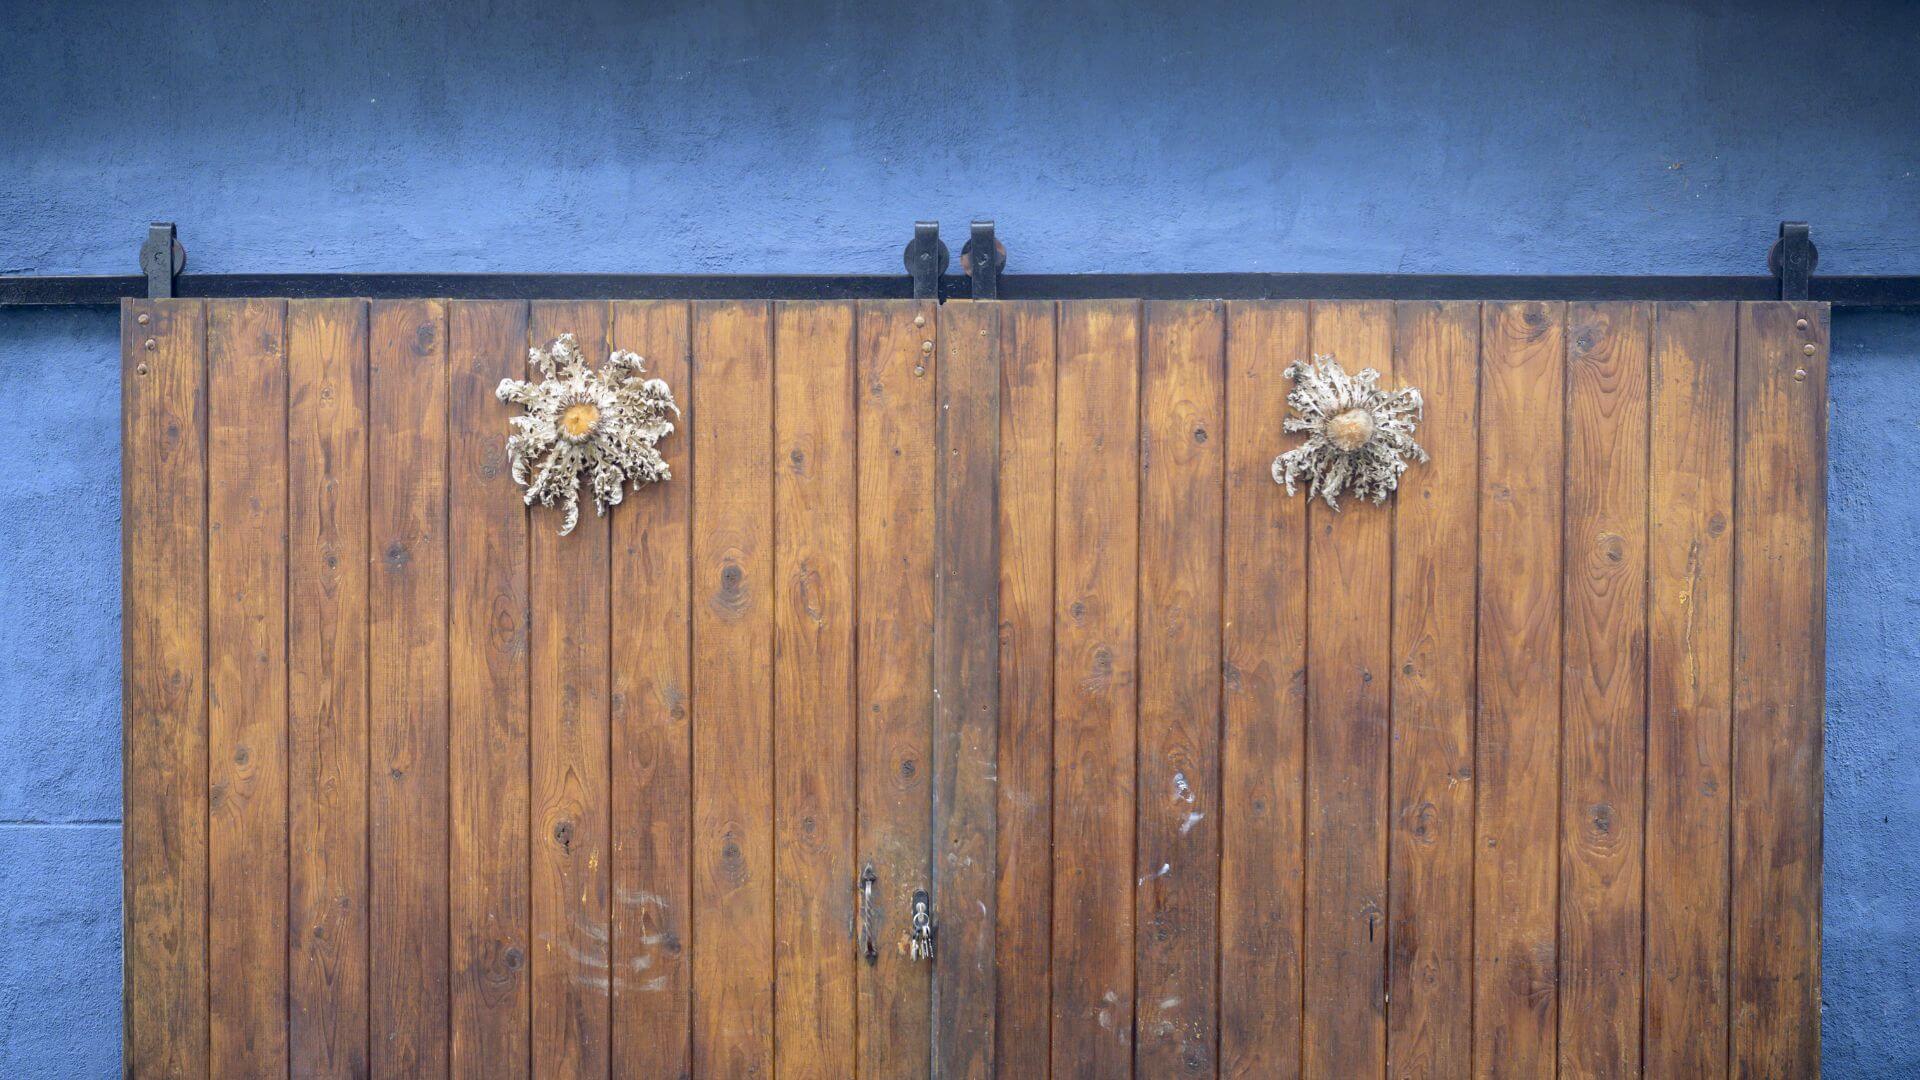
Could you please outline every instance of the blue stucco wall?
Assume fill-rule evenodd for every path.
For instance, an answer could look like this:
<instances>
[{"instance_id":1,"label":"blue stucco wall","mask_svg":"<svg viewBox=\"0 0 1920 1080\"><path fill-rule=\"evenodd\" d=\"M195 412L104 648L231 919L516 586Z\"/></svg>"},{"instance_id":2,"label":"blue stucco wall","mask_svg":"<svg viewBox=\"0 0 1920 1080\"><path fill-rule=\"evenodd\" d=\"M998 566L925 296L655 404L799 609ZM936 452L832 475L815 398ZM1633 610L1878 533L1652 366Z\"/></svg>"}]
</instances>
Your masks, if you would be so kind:
<instances>
[{"instance_id":1,"label":"blue stucco wall","mask_svg":"<svg viewBox=\"0 0 1920 1080\"><path fill-rule=\"evenodd\" d=\"M1259 3L905 4L689 2L99 2L12 0L0 12L0 273L130 272L145 221L180 220L196 271L395 269L894 272L912 219L995 216L1018 271L1277 269L1489 272L1752 273L1781 217L1812 220L1828 272L1920 272L1920 81L1912 77L1920 7L1852 2L1824 15L1802 3L1477 3ZM0 1076L109 1076L118 1071L118 761L117 340L113 313L0 311L0 977ZM1920 316L1840 314L1834 322L1824 1047L1831 1076L1890 1075L1920 1070L1920 735L1920 487Z\"/></svg>"}]
</instances>

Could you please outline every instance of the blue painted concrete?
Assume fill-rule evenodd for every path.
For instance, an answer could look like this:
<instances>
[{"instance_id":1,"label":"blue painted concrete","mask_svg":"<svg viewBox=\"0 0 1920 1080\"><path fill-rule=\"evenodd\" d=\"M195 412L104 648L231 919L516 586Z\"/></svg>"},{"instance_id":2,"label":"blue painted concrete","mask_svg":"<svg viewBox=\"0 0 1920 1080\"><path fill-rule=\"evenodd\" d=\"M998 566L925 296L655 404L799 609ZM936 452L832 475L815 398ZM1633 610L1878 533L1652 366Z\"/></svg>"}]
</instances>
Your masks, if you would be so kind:
<instances>
[{"instance_id":1,"label":"blue painted concrete","mask_svg":"<svg viewBox=\"0 0 1920 1080\"><path fill-rule=\"evenodd\" d=\"M1812 219L1830 272L1920 272L1920 81L1912 77L1920 7L1854 2L1821 15L1804 4L1492 1L1471 6L1367 0L1350 3L906 4L497 0L493 3L12 0L0 21L0 272L128 272L146 220L179 219L196 270L507 269L893 272L912 219L996 216L1018 271L1258 269L1752 273L1780 217ZM117 866L110 837L118 814L116 334L111 314L0 312L0 649L0 1076L108 1075L117 1070ZM1920 466L1920 318L1835 318L1825 1059L1833 1076L1920 1071L1916 737L1912 702L1920 699L1920 498L1874 454Z\"/></svg>"}]
</instances>

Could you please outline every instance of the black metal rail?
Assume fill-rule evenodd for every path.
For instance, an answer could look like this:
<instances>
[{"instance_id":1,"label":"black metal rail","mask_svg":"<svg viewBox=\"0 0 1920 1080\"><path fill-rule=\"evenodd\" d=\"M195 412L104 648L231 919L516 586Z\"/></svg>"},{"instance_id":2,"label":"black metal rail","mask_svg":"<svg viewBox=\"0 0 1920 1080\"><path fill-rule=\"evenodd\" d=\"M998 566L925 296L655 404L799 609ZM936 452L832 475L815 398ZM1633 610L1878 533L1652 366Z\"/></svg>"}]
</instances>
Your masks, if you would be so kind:
<instances>
[{"instance_id":1,"label":"black metal rail","mask_svg":"<svg viewBox=\"0 0 1920 1080\"><path fill-rule=\"evenodd\" d=\"M1714 301L1807 299L1852 309L1920 309L1920 276L1821 276L1811 273L1818 260L1804 225L1783 222L1780 240L1768 257L1773 274L1696 276L1263 273L1004 274L1005 246L994 238L992 222L977 222L961 257L963 275L945 274L949 255L934 223L921 222L905 254L906 273L863 275L404 273L182 274L185 258L171 225L156 225L142 251L143 276L0 276L0 306L108 306L128 297L322 297L498 299L883 299L916 297L1056 300L1110 298L1205 299L1576 300ZM974 250L995 250L992 260L973 259Z\"/></svg>"}]
</instances>

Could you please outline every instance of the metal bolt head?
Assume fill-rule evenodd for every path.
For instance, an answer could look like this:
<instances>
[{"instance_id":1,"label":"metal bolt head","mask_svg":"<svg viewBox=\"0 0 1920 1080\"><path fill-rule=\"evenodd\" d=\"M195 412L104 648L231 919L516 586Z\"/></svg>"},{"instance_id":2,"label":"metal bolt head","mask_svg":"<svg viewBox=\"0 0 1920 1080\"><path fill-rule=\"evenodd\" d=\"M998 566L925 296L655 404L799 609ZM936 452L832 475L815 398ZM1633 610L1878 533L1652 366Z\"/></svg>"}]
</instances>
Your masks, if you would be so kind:
<instances>
[{"instance_id":1,"label":"metal bolt head","mask_svg":"<svg viewBox=\"0 0 1920 1080\"><path fill-rule=\"evenodd\" d=\"M137 316L137 322L142 325L148 324L151 320L150 314L143 312Z\"/></svg>"},{"instance_id":2,"label":"metal bolt head","mask_svg":"<svg viewBox=\"0 0 1920 1080\"><path fill-rule=\"evenodd\" d=\"M924 340L921 347L923 353L930 353L933 348L933 342L930 340Z\"/></svg>"},{"instance_id":3,"label":"metal bolt head","mask_svg":"<svg viewBox=\"0 0 1920 1080\"><path fill-rule=\"evenodd\" d=\"M914 325L917 327L924 327L926 320L924 315L916 315L914 319Z\"/></svg>"},{"instance_id":4,"label":"metal bolt head","mask_svg":"<svg viewBox=\"0 0 1920 1080\"><path fill-rule=\"evenodd\" d=\"M155 339L151 338L147 338L143 343L143 348L149 351L155 350L157 344Z\"/></svg>"},{"instance_id":5,"label":"metal bolt head","mask_svg":"<svg viewBox=\"0 0 1920 1080\"><path fill-rule=\"evenodd\" d=\"M916 377L924 377L926 369L924 365L916 365L913 370Z\"/></svg>"},{"instance_id":6,"label":"metal bolt head","mask_svg":"<svg viewBox=\"0 0 1920 1080\"><path fill-rule=\"evenodd\" d=\"M1810 356L1815 354L1816 350L1816 345L1809 343L1803 346L1803 353Z\"/></svg>"},{"instance_id":7,"label":"metal bolt head","mask_svg":"<svg viewBox=\"0 0 1920 1080\"><path fill-rule=\"evenodd\" d=\"M1796 321L1796 328L1802 331L1808 330L1810 324L1808 320L1804 318L1801 318Z\"/></svg>"},{"instance_id":8,"label":"metal bolt head","mask_svg":"<svg viewBox=\"0 0 1920 1080\"><path fill-rule=\"evenodd\" d=\"M1794 373L1794 379L1798 382L1804 382L1807 377L1807 371L1804 369L1796 369Z\"/></svg>"},{"instance_id":9,"label":"metal bolt head","mask_svg":"<svg viewBox=\"0 0 1920 1080\"><path fill-rule=\"evenodd\" d=\"M136 374L140 376L146 376L149 372L148 364L142 363L136 366Z\"/></svg>"}]
</instances>

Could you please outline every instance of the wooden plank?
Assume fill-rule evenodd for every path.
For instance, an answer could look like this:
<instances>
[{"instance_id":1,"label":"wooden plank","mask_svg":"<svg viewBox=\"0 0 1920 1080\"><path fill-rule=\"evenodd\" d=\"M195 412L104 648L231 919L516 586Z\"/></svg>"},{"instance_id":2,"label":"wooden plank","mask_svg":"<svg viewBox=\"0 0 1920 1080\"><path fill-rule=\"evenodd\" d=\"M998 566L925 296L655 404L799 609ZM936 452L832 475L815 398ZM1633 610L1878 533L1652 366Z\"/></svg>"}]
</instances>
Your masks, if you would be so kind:
<instances>
[{"instance_id":1,"label":"wooden plank","mask_svg":"<svg viewBox=\"0 0 1920 1080\"><path fill-rule=\"evenodd\" d=\"M299 300L288 306L288 602L294 615L288 627L289 830L290 834L289 1053L292 1073L303 1076L365 1076L368 1068L367 953L367 556L368 528L366 439L368 340L368 305L358 300Z\"/></svg>"},{"instance_id":2,"label":"wooden plank","mask_svg":"<svg viewBox=\"0 0 1920 1080\"><path fill-rule=\"evenodd\" d=\"M287 1071L287 832L286 375L284 300L212 301L207 305L208 497L209 826L208 939L211 1072L216 1075L262 1075Z\"/></svg>"},{"instance_id":3,"label":"wooden plank","mask_svg":"<svg viewBox=\"0 0 1920 1080\"><path fill-rule=\"evenodd\" d=\"M1651 310L1645 304L1575 303L1567 309L1566 472L1564 492L1561 851L1559 962L1559 1068L1562 1076L1617 1076L1639 1072L1646 704L1647 414Z\"/></svg>"},{"instance_id":4,"label":"wooden plank","mask_svg":"<svg viewBox=\"0 0 1920 1080\"><path fill-rule=\"evenodd\" d=\"M1564 446L1563 386L1565 305L1536 302L1485 304L1482 311L1478 702L1476 722L1476 863L1474 873L1474 1071L1479 1076L1538 1076L1555 1070L1560 698L1558 677L1561 651L1561 553Z\"/></svg>"},{"instance_id":5,"label":"wooden plank","mask_svg":"<svg viewBox=\"0 0 1920 1080\"><path fill-rule=\"evenodd\" d=\"M679 1076L691 1073L690 990L691 860L690 592L691 400L688 307L684 302L624 302L613 305L614 346L642 354L648 375L667 381L683 411L674 432L658 445L671 470L671 480L628 495L621 511L612 517L612 740L612 1063L615 1076Z\"/></svg>"},{"instance_id":6,"label":"wooden plank","mask_svg":"<svg viewBox=\"0 0 1920 1080\"><path fill-rule=\"evenodd\" d=\"M448 304L449 520L448 695L451 723L448 733L451 1075L525 1076L530 1066L530 1005L529 786L528 517L511 478L502 433L511 414L494 396L501 379L525 377L528 306L523 302L460 302Z\"/></svg>"},{"instance_id":7,"label":"wooden plank","mask_svg":"<svg viewBox=\"0 0 1920 1080\"><path fill-rule=\"evenodd\" d=\"M610 1038L610 622L610 531L583 482L581 516L571 535L559 536L560 510L542 510L530 516L531 796L533 823L530 895L534 954L531 978L533 1072L541 1076L598 1076L608 1074ZM609 355L610 308L601 301L532 303L528 318L528 347L544 347L569 332L588 361L597 369Z\"/></svg>"},{"instance_id":8,"label":"wooden plank","mask_svg":"<svg viewBox=\"0 0 1920 1080\"><path fill-rule=\"evenodd\" d=\"M447 767L447 397L445 305L435 301L374 302L371 309L369 439L371 555L377 561L370 576L370 754L369 810L372 1067L374 1074L445 1075L448 1038Z\"/></svg>"},{"instance_id":9,"label":"wooden plank","mask_svg":"<svg viewBox=\"0 0 1920 1080\"><path fill-rule=\"evenodd\" d=\"M1140 305L1129 300L1063 303L1059 324L1057 483L1074 497L1059 502L1056 537L1056 805L1070 827L1056 834L1053 945L1053 1071L1056 1075L1118 1077L1132 1074L1134 890L1146 884L1131 877L1134 853L1139 415Z\"/></svg>"},{"instance_id":10,"label":"wooden plank","mask_svg":"<svg viewBox=\"0 0 1920 1080\"><path fill-rule=\"evenodd\" d=\"M1224 307L1218 302L1148 303L1140 406L1139 659L1138 785L1135 875L1146 882L1135 895L1136 1071L1148 1076L1211 1075L1217 1071L1219 898L1221 569L1224 504Z\"/></svg>"},{"instance_id":11,"label":"wooden plank","mask_svg":"<svg viewBox=\"0 0 1920 1080\"><path fill-rule=\"evenodd\" d=\"M858 862L875 870L871 918L874 951L858 967L859 1073L868 1076L912 1075L927 1069L932 1037L929 967L910 961L906 951L911 895L930 886L931 801L928 775L931 758L934 518L935 322L938 306L932 302L862 302L858 317L858 540L857 704L859 717Z\"/></svg>"},{"instance_id":12,"label":"wooden plank","mask_svg":"<svg viewBox=\"0 0 1920 1080\"><path fill-rule=\"evenodd\" d=\"M997 844L996 797L999 716L998 503L1002 310L998 304L955 302L941 308L936 419L936 552L933 769L933 915L943 917L933 981L933 1071L935 1076L985 1078L997 1075L994 1057Z\"/></svg>"},{"instance_id":13,"label":"wooden plank","mask_svg":"<svg viewBox=\"0 0 1920 1080\"><path fill-rule=\"evenodd\" d=\"M1468 1075L1471 1057L1474 649L1477 550L1479 305L1475 303L1406 303L1397 305L1394 368L1398 383L1422 389L1425 413L1416 436L1433 460L1410 469L1401 480L1394 511L1391 787L1388 924L1388 1075L1454 1077Z\"/></svg>"},{"instance_id":14,"label":"wooden plank","mask_svg":"<svg viewBox=\"0 0 1920 1080\"><path fill-rule=\"evenodd\" d=\"M1000 710L997 860L999 864L996 954L998 993L994 1028L996 1064L1004 1076L1045 1077L1049 1061L1052 868L1054 456L1055 430L1055 305L1046 301L1001 303L1001 377L999 513L1000 575Z\"/></svg>"},{"instance_id":15,"label":"wooden plank","mask_svg":"<svg viewBox=\"0 0 1920 1080\"><path fill-rule=\"evenodd\" d=\"M1733 595L1733 431L1736 307L1722 303L1657 304L1653 330L1649 455L1648 700L1644 1071L1655 1076L1725 1076L1727 1065L1731 658Z\"/></svg>"},{"instance_id":16,"label":"wooden plank","mask_svg":"<svg viewBox=\"0 0 1920 1080\"><path fill-rule=\"evenodd\" d=\"M692 318L693 408L701 422L693 428L693 779L693 1057L696 1076L771 1076L773 1065L773 728L772 371L770 310L765 303L696 303Z\"/></svg>"},{"instance_id":17,"label":"wooden plank","mask_svg":"<svg viewBox=\"0 0 1920 1080\"><path fill-rule=\"evenodd\" d=\"M1732 1065L1741 1076L1814 1076L1819 1068L1822 798L1828 310L1822 303L1754 303L1741 305L1738 334L1733 770Z\"/></svg>"},{"instance_id":18,"label":"wooden plank","mask_svg":"<svg viewBox=\"0 0 1920 1080\"><path fill-rule=\"evenodd\" d=\"M850 303L783 303L776 307L774 326L774 703L775 1027L776 1071L801 1076L852 1076L854 1071L856 958L853 943L855 862L854 623L855 478L854 353L855 307Z\"/></svg>"},{"instance_id":19,"label":"wooden plank","mask_svg":"<svg viewBox=\"0 0 1920 1080\"><path fill-rule=\"evenodd\" d=\"M207 452L204 303L197 300L124 301L121 308L123 693L124 1063L129 1076L194 1076L208 1073L207 944L208 823L207 810Z\"/></svg>"},{"instance_id":20,"label":"wooden plank","mask_svg":"<svg viewBox=\"0 0 1920 1080\"><path fill-rule=\"evenodd\" d=\"M1289 385L1281 373L1291 361L1309 356L1305 303L1230 303L1227 328L1225 537L1223 562L1220 951L1220 1070L1223 1076L1265 1079L1297 1076L1301 1065L1304 763L1306 630L1306 510L1304 498L1286 499L1271 480L1271 461L1294 440L1282 431Z\"/></svg>"},{"instance_id":21,"label":"wooden plank","mask_svg":"<svg viewBox=\"0 0 1920 1080\"><path fill-rule=\"evenodd\" d=\"M1303 1070L1310 1075L1371 1075L1384 1071L1385 1025L1386 870L1393 515L1391 506L1377 507L1350 496L1337 513L1322 502L1308 505L1309 549L1306 768L1306 881ZM1374 367L1384 386L1393 386L1393 309L1387 302L1314 303L1309 310L1311 352L1332 357L1352 372Z\"/></svg>"}]
</instances>

